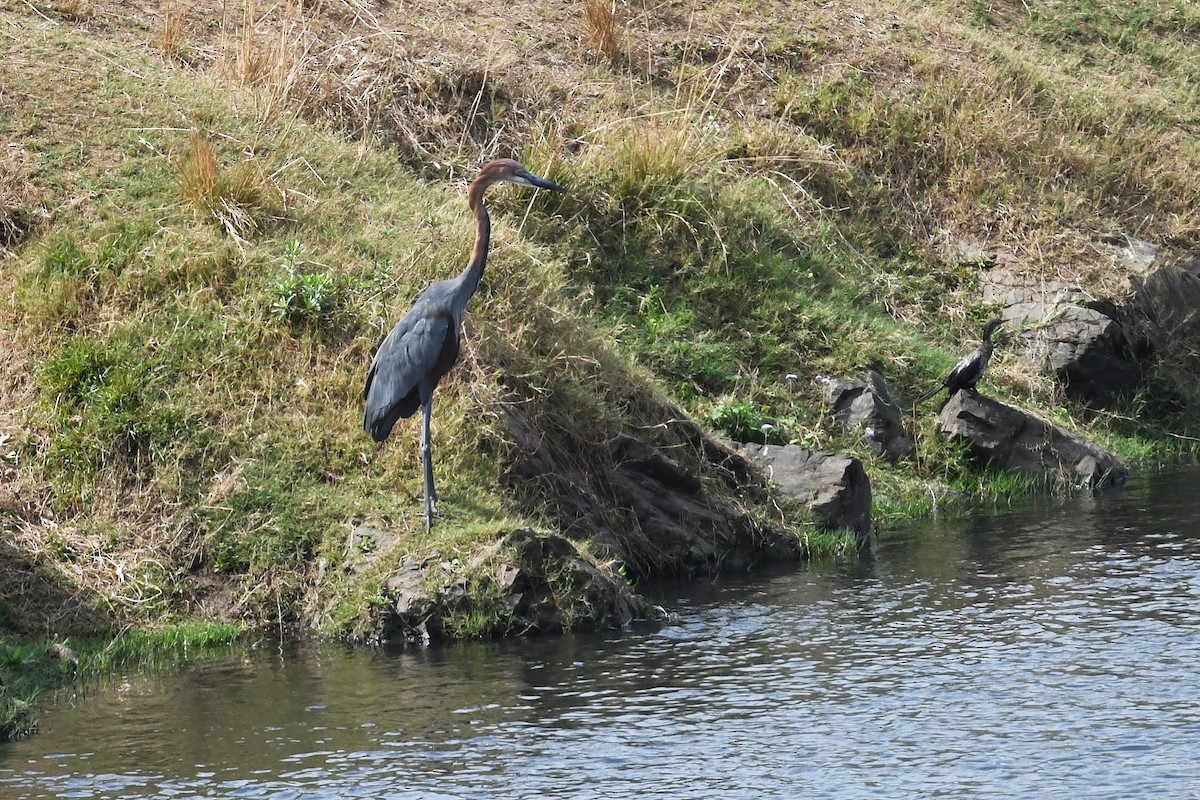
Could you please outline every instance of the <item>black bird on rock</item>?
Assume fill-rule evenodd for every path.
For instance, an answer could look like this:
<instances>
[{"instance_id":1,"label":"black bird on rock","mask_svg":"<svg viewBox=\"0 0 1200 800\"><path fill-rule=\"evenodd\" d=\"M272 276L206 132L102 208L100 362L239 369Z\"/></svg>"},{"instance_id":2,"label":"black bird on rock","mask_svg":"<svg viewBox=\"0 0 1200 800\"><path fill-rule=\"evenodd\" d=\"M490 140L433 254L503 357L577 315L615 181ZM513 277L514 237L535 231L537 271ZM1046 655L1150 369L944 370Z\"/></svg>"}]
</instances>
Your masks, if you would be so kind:
<instances>
[{"instance_id":1,"label":"black bird on rock","mask_svg":"<svg viewBox=\"0 0 1200 800\"><path fill-rule=\"evenodd\" d=\"M566 191L564 187L533 174L513 159L499 159L486 164L468 188L468 204L476 218L476 236L469 263L458 276L430 285L387 336L373 357L365 384L364 428L376 442L385 441L398 419L411 417L419 407L423 411L420 448L424 477L424 499L428 530L437 514L430 439L431 404L434 390L443 376L451 369L459 354L460 333L467 304L480 282L486 264L490 235L490 219L483 201L485 190L494 183L507 182L558 192Z\"/></svg>"},{"instance_id":2,"label":"black bird on rock","mask_svg":"<svg viewBox=\"0 0 1200 800\"><path fill-rule=\"evenodd\" d=\"M994 348L991 336L1002 323L1002 319L993 319L986 324L983 330L981 345L958 362L941 384L917 399L914 404L918 404L932 397L943 388L947 389L951 397L959 390L966 390L975 395L975 386L982 377L987 367Z\"/></svg>"}]
</instances>

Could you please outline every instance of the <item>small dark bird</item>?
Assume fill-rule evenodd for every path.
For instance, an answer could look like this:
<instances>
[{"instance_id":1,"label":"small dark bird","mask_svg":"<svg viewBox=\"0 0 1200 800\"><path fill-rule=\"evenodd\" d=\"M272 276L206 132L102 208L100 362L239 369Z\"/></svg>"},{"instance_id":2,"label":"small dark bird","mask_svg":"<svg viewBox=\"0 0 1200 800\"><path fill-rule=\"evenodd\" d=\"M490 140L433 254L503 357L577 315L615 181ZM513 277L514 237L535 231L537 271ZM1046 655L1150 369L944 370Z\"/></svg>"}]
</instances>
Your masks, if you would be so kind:
<instances>
[{"instance_id":1,"label":"small dark bird","mask_svg":"<svg viewBox=\"0 0 1200 800\"><path fill-rule=\"evenodd\" d=\"M1002 323L1002 319L993 319L986 324L983 330L981 345L958 362L941 384L917 399L914 404L918 404L932 397L943 388L947 389L950 397L959 390L966 390L975 395L975 386L982 377L987 367L994 348L991 338L994 332Z\"/></svg>"},{"instance_id":2,"label":"small dark bird","mask_svg":"<svg viewBox=\"0 0 1200 800\"><path fill-rule=\"evenodd\" d=\"M424 476L424 498L428 531L437 515L430 438L431 407L434 390L456 361L459 353L460 333L467 304L480 282L486 264L490 235L490 219L483 201L486 189L497 182L507 182L558 192L566 191L564 187L531 173L519 163L510 159L498 159L484 166L468 188L468 204L476 218L476 236L469 263L457 277L436 282L430 285L384 340L373 357L366 380L365 391L364 427L377 443L386 440L397 420L411 417L419 407L423 411L420 447Z\"/></svg>"}]
</instances>

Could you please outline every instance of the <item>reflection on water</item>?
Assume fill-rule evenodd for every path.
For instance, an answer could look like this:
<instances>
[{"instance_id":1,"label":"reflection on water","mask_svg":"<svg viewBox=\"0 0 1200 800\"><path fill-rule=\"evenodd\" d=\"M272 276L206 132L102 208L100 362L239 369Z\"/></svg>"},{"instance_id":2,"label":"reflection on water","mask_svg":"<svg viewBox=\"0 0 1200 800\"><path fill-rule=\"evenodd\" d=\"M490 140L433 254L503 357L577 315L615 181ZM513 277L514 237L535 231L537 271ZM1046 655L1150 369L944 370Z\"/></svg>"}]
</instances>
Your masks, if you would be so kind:
<instances>
[{"instance_id":1,"label":"reflection on water","mask_svg":"<svg viewBox=\"0 0 1200 800\"><path fill-rule=\"evenodd\" d=\"M1200 797L1200 708L1194 687L1200 650L1200 472L1181 471L1096 497L1042 502L1016 512L921 526L885 537L870 560L764 575L659 587L660 600L676 612L671 623L606 634L389 652L306 644L281 653L272 647L172 676L127 676L45 716L43 735L0 748L0 797L454 798L629 797L703 798L836 797Z\"/></svg>"}]
</instances>

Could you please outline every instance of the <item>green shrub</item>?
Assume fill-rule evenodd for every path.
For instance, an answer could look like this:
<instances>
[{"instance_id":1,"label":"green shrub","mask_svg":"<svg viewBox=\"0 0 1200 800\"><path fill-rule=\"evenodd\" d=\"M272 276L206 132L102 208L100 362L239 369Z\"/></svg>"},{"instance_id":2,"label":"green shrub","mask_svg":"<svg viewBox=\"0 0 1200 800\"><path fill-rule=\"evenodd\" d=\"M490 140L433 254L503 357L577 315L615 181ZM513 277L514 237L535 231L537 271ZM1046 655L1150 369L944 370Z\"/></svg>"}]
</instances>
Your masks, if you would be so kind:
<instances>
[{"instance_id":1,"label":"green shrub","mask_svg":"<svg viewBox=\"0 0 1200 800\"><path fill-rule=\"evenodd\" d=\"M347 293L344 286L333 274L326 272L303 272L302 267L307 263L299 256L304 247L298 240L290 240L287 245L287 252L281 260L282 270L272 283L272 312L276 318L293 324L323 319L333 315L345 306Z\"/></svg>"}]
</instances>

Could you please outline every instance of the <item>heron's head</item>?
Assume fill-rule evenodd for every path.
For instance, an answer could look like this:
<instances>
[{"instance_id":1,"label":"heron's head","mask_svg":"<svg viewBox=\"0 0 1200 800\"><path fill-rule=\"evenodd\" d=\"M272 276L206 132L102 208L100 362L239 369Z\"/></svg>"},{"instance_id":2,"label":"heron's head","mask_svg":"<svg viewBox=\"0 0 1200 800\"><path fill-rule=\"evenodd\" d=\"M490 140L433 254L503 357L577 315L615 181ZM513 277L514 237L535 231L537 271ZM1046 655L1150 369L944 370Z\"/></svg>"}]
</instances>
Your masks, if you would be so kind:
<instances>
[{"instance_id":1,"label":"heron's head","mask_svg":"<svg viewBox=\"0 0 1200 800\"><path fill-rule=\"evenodd\" d=\"M475 182L487 185L498 182L507 182L557 192L565 192L566 188L549 180L532 173L518 162L512 159L497 159L484 166L477 177Z\"/></svg>"},{"instance_id":2,"label":"heron's head","mask_svg":"<svg viewBox=\"0 0 1200 800\"><path fill-rule=\"evenodd\" d=\"M997 328L999 328L1003 323L1002 319L997 318L989 321L985 326L983 330L982 337L985 340L990 339Z\"/></svg>"}]
</instances>

